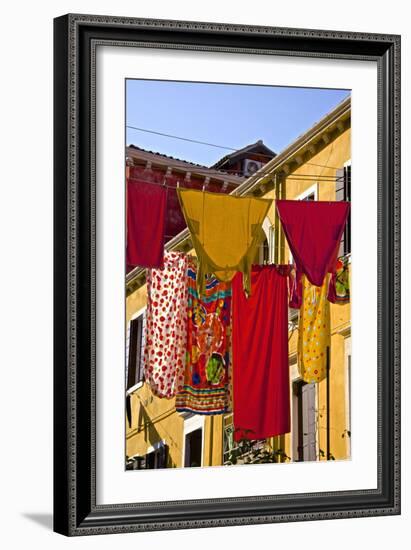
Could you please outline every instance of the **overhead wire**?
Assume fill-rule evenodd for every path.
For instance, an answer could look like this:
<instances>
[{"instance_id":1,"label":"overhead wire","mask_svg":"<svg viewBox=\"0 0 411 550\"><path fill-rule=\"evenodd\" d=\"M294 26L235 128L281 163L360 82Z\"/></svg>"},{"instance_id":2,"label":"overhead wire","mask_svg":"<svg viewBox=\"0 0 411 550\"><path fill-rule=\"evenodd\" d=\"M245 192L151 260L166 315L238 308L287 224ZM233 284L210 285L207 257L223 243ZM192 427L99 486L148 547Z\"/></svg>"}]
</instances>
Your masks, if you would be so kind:
<instances>
[{"instance_id":1,"label":"overhead wire","mask_svg":"<svg viewBox=\"0 0 411 550\"><path fill-rule=\"evenodd\" d=\"M149 133L161 136L184 141L212 147L217 148L233 151L234 152L242 149L212 143L185 137L175 135L144 128L139 127L131 125L126 125L126 128L133 129L140 132ZM312 163L307 162L307 164L324 168L337 169L339 168L330 166ZM270 159L275 158L271 155L263 154L264 153L258 153L259 155Z\"/></svg>"},{"instance_id":2,"label":"overhead wire","mask_svg":"<svg viewBox=\"0 0 411 550\"><path fill-rule=\"evenodd\" d=\"M229 150L236 151L238 149L201 141L189 138L182 137L157 131L151 130L129 125L126 125L127 128L147 133L151 133L157 135L170 138L181 140L193 143L200 144L212 147Z\"/></svg>"}]
</instances>

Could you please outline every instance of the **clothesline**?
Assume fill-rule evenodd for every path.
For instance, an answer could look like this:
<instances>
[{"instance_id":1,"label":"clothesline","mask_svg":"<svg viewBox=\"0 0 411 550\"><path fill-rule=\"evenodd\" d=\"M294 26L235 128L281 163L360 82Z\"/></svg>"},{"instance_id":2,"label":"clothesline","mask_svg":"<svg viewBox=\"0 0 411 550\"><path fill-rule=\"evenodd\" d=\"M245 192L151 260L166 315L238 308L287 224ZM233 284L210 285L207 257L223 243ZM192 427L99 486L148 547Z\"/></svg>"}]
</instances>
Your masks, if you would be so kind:
<instances>
[{"instance_id":1,"label":"clothesline","mask_svg":"<svg viewBox=\"0 0 411 550\"><path fill-rule=\"evenodd\" d=\"M288 177L287 180L298 181L310 181L320 183L331 183L339 181L343 181L343 177L330 177L306 175L298 175L298 177ZM156 185L163 187L167 189L172 189L174 190L179 187L185 188L186 187L177 180L177 185L171 185L164 183L147 180L143 178L130 177L129 180L137 182L141 181L145 183ZM204 190L207 188L208 184L203 184Z\"/></svg>"},{"instance_id":2,"label":"clothesline","mask_svg":"<svg viewBox=\"0 0 411 550\"><path fill-rule=\"evenodd\" d=\"M337 179L342 179L343 176L336 176L317 174L293 174L293 177L313 177L322 179L326 178ZM206 175L211 178L214 176L209 172L213 169L206 169L197 168L194 164L192 172L196 174L202 174ZM245 176L238 175L239 171L234 169L231 170L215 170L215 172L222 176L225 174L241 177ZM259 176L263 176L271 173L272 169L273 168L259 169L254 175L258 173ZM182 170L181 165L177 164L170 163L168 166L177 170ZM329 166L315 165L315 166L332 169L338 170L338 168L333 167ZM190 170L183 170L186 172L190 172ZM171 173L170 176L164 176L167 177L171 177ZM288 178L291 176L284 176Z\"/></svg>"},{"instance_id":3,"label":"clothesline","mask_svg":"<svg viewBox=\"0 0 411 550\"><path fill-rule=\"evenodd\" d=\"M196 165L193 165L193 169L191 171L197 174L205 174L211 178L214 177L210 174L211 168L204 168L198 167L197 169ZM294 174L294 176L306 176L320 178L333 178L334 176L319 174ZM234 175L238 174L239 171L234 168L230 170L215 170L218 174L223 175L225 174ZM270 173L272 169L271 167L264 167L258 171L259 175L265 175ZM328 168L331 170L339 170L333 166L323 166L320 164L314 164L311 166L316 166L320 168ZM188 169L184 172L191 172ZM145 167L144 171L148 170ZM310 164L308 161L306 164ZM180 169L177 166L176 169Z\"/></svg>"}]
</instances>

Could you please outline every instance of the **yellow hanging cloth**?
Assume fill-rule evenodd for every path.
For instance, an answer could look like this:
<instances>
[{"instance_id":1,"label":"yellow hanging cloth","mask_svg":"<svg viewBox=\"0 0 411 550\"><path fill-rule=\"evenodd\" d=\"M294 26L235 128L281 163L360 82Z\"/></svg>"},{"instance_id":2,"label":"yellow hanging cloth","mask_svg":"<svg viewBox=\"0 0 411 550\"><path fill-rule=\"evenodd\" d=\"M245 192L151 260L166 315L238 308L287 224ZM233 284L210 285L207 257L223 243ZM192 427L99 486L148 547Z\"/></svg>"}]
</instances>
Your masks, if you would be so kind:
<instances>
[{"instance_id":1,"label":"yellow hanging cloth","mask_svg":"<svg viewBox=\"0 0 411 550\"><path fill-rule=\"evenodd\" d=\"M243 273L244 288L248 296L251 290L250 277L251 266L258 247L265 237L262 225L273 200L250 197L236 197L229 195L179 188L177 192L182 210L198 257L197 288L200 296L204 295L206 274L213 273L220 281L229 282L238 270Z\"/></svg>"},{"instance_id":2,"label":"yellow hanging cloth","mask_svg":"<svg viewBox=\"0 0 411 550\"><path fill-rule=\"evenodd\" d=\"M327 298L327 292L329 279L329 275L326 276L322 286L318 287L310 283L304 274L302 280L303 292L302 303L300 311L298 346L298 367L300 375L304 381L308 383L319 382L326 377L326 348L330 346L330 304Z\"/></svg>"}]
</instances>

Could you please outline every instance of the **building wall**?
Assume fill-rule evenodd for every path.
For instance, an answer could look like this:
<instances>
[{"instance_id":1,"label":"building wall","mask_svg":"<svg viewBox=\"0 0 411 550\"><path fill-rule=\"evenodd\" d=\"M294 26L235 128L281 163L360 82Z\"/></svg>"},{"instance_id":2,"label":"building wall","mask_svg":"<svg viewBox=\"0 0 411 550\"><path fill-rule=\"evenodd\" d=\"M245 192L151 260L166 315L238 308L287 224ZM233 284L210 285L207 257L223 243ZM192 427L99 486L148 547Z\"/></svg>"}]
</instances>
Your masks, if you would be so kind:
<instances>
[{"instance_id":1,"label":"building wall","mask_svg":"<svg viewBox=\"0 0 411 550\"><path fill-rule=\"evenodd\" d=\"M174 400L162 399L153 396L147 385L143 384L131 394L132 422L131 428L126 424L126 454L129 456L145 454L153 444L164 439L169 446L168 467L181 467L183 463L184 441L184 418L174 410ZM330 425L330 454L337 459L343 459L349 456L349 439L346 434L348 413L347 408L347 390L345 350L347 338L350 334L350 305L331 305L331 316L332 338L331 342L330 397L331 408ZM284 184L285 198L295 199L313 185L313 181L297 181L291 179L296 174L315 176L321 175L336 176L336 168L341 168L350 158L350 130L348 129L287 177ZM204 432L203 465L221 465L223 454L223 416L205 417L204 424ZM326 395L326 382L318 383L317 400L317 420L318 458L322 458L320 451L326 451L326 433L327 423L325 411ZM146 305L147 291L145 284L127 297L126 316L128 322L136 312ZM269 442L274 449L281 449L290 457L295 458L293 454L292 435L273 437ZM335 200L335 182L318 183L318 200ZM296 378L295 356L298 336L295 330L290 339L290 372ZM287 262L289 252L283 234L279 234L280 261ZM268 214L269 225L274 226L276 219L274 202ZM275 199L275 190L270 190L263 196Z\"/></svg>"},{"instance_id":2,"label":"building wall","mask_svg":"<svg viewBox=\"0 0 411 550\"><path fill-rule=\"evenodd\" d=\"M341 305L337 304L331 304L331 329L330 376L330 453L337 459L343 459L349 457L350 442L346 432L347 428L348 409L347 374L345 354L346 338L350 338L350 304ZM316 184L312 181L297 181L292 179L294 175L315 176L336 176L336 169L343 167L345 163L351 159L351 133L348 129L310 159L308 163L304 163L285 180L285 198L294 199L298 197ZM327 426L326 411L326 379L318 384L318 429L317 434L319 450L326 452L326 430ZM335 201L335 181L317 183L318 200L327 201ZM298 331L295 331L290 340L289 345L290 356L295 356L297 349ZM288 434L285 438L285 452L291 457L291 438ZM285 259L288 260L289 250L286 242L283 238Z\"/></svg>"}]
</instances>

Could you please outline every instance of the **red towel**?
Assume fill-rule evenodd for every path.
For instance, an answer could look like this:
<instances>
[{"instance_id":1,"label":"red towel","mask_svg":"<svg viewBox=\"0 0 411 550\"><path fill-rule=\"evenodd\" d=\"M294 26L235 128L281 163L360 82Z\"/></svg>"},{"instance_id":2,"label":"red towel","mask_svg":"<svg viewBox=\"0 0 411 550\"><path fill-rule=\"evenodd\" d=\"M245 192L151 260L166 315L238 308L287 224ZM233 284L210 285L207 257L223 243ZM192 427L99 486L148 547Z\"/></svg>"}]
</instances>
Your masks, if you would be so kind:
<instances>
[{"instance_id":1,"label":"red towel","mask_svg":"<svg viewBox=\"0 0 411 550\"><path fill-rule=\"evenodd\" d=\"M162 268L164 264L164 235L166 212L166 188L160 185L137 180L127 182L127 265L133 267L138 266L152 268Z\"/></svg>"},{"instance_id":2,"label":"red towel","mask_svg":"<svg viewBox=\"0 0 411 550\"><path fill-rule=\"evenodd\" d=\"M306 275L311 284L321 287L325 277L328 272L333 274L332 282L335 278L336 262L340 243L350 208L350 203L345 201L333 202L319 201L276 200L277 211L296 265L297 275L297 283L294 295L290 307L300 307L302 294L301 279L302 274Z\"/></svg>"},{"instance_id":3,"label":"red towel","mask_svg":"<svg viewBox=\"0 0 411 550\"><path fill-rule=\"evenodd\" d=\"M271 266L253 266L251 274L251 296L246 298L243 288L242 273L237 273L232 282L232 335L233 357L233 385L234 439L261 439L290 432L290 397L288 351L288 277L290 266Z\"/></svg>"}]
</instances>

